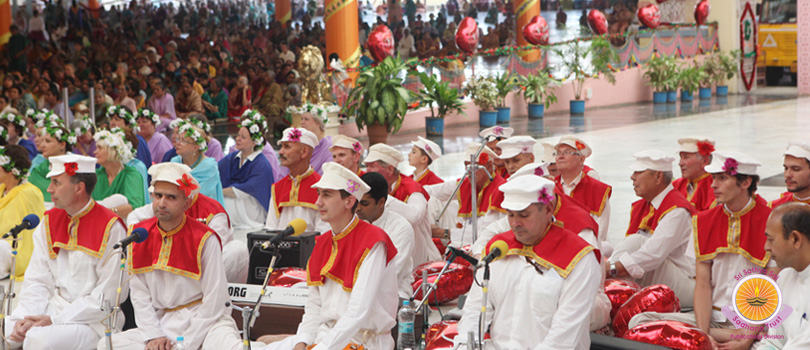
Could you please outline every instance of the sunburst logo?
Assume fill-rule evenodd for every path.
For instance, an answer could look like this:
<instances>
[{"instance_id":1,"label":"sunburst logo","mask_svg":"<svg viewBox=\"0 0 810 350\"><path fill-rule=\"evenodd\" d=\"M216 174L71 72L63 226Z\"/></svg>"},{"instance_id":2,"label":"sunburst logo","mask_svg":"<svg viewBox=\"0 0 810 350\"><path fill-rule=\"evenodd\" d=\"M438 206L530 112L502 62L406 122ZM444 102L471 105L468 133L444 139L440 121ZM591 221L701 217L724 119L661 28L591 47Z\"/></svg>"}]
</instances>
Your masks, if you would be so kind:
<instances>
[{"instance_id":1,"label":"sunburst logo","mask_svg":"<svg viewBox=\"0 0 810 350\"><path fill-rule=\"evenodd\" d=\"M775 281L768 276L756 274L748 276L741 280L735 287L733 292L734 300L733 305L734 311L746 321L751 324L764 324L770 322L778 313L782 305L782 297L781 292Z\"/></svg>"}]
</instances>

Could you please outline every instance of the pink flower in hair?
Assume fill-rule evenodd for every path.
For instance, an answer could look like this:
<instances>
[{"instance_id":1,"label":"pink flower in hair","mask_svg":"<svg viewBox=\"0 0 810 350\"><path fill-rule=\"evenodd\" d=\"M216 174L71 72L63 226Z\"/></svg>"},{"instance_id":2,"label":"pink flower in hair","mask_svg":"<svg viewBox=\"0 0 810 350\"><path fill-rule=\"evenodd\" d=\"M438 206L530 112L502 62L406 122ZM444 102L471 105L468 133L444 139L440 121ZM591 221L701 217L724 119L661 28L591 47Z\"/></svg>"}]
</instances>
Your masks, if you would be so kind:
<instances>
[{"instance_id":1,"label":"pink flower in hair","mask_svg":"<svg viewBox=\"0 0 810 350\"><path fill-rule=\"evenodd\" d=\"M722 170L729 174L733 176L738 174L737 170L739 166L739 163L733 158L727 158L724 163Z\"/></svg>"},{"instance_id":2,"label":"pink flower in hair","mask_svg":"<svg viewBox=\"0 0 810 350\"><path fill-rule=\"evenodd\" d=\"M538 201L543 204L545 205L549 205L553 199L552 195L549 194L546 188L542 188L539 192L539 194Z\"/></svg>"}]
</instances>

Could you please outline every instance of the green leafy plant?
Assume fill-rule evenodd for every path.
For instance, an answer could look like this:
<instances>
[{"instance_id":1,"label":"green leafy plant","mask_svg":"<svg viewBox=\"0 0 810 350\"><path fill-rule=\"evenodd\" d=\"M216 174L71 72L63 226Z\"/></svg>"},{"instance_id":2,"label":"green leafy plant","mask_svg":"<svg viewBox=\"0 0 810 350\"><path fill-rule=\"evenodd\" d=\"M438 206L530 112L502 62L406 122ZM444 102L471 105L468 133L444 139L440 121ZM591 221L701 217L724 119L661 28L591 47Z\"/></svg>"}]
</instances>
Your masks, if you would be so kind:
<instances>
[{"instance_id":1,"label":"green leafy plant","mask_svg":"<svg viewBox=\"0 0 810 350\"><path fill-rule=\"evenodd\" d=\"M611 84L615 84L616 81L611 62L618 61L618 55L613 51L609 42L605 38L597 37L590 42L590 47L585 46L579 41L572 42L560 49L554 49L555 54L561 57L562 61L561 65L565 68L569 77L573 77L573 81L572 86L574 90L575 100L581 100L585 79L603 77ZM586 64L590 56L590 65Z\"/></svg>"},{"instance_id":2,"label":"green leafy plant","mask_svg":"<svg viewBox=\"0 0 810 350\"><path fill-rule=\"evenodd\" d=\"M375 124L385 125L388 132L394 133L398 131L408 110L408 106L417 95L402 86L404 74L410 62L406 62L389 56L378 65L365 71L358 76L355 86L350 92L342 112L349 116L355 116L356 124L359 130L368 125Z\"/></svg>"},{"instance_id":3,"label":"green leafy plant","mask_svg":"<svg viewBox=\"0 0 810 350\"><path fill-rule=\"evenodd\" d=\"M654 55L651 59L647 61L644 76L649 80L648 85L658 92L671 91L677 89L678 68L674 57L661 55Z\"/></svg>"},{"instance_id":4,"label":"green leafy plant","mask_svg":"<svg viewBox=\"0 0 810 350\"><path fill-rule=\"evenodd\" d=\"M740 55L740 50L733 50L726 54L722 53L724 52L718 51L715 52L706 60L710 62L707 66L707 74L711 75L711 80L717 85L723 85L728 80L733 78L737 74Z\"/></svg>"},{"instance_id":5,"label":"green leafy plant","mask_svg":"<svg viewBox=\"0 0 810 350\"><path fill-rule=\"evenodd\" d=\"M419 76L423 86L419 93L419 101L429 107L431 112L431 118L444 118L452 113L467 115L463 110L463 102L460 97L458 89L454 88L450 88L448 82L441 82L436 75L419 73Z\"/></svg>"},{"instance_id":6,"label":"green leafy plant","mask_svg":"<svg viewBox=\"0 0 810 350\"><path fill-rule=\"evenodd\" d=\"M495 81L492 77L479 75L474 77L468 81L465 88L466 94L473 98L473 102L482 111L492 111L497 103L498 96L495 87Z\"/></svg>"},{"instance_id":7,"label":"green leafy plant","mask_svg":"<svg viewBox=\"0 0 810 350\"><path fill-rule=\"evenodd\" d=\"M505 100L509 93L515 89L515 84L514 80L509 72L504 72L502 75L498 75L494 78L496 93L497 91L497 107L505 107Z\"/></svg>"},{"instance_id":8,"label":"green leafy plant","mask_svg":"<svg viewBox=\"0 0 810 350\"><path fill-rule=\"evenodd\" d=\"M522 77L519 85L523 91L524 98L528 103L537 104L545 104L546 109L552 104L557 102L557 98L554 91L550 88L560 86L560 81L550 76L547 69L543 69L534 74Z\"/></svg>"},{"instance_id":9,"label":"green leafy plant","mask_svg":"<svg viewBox=\"0 0 810 350\"><path fill-rule=\"evenodd\" d=\"M705 80L707 75L703 67L698 66L694 65L685 65L679 70L678 75L678 85L681 89L692 93L697 92L698 88L701 86L701 82Z\"/></svg>"}]
</instances>

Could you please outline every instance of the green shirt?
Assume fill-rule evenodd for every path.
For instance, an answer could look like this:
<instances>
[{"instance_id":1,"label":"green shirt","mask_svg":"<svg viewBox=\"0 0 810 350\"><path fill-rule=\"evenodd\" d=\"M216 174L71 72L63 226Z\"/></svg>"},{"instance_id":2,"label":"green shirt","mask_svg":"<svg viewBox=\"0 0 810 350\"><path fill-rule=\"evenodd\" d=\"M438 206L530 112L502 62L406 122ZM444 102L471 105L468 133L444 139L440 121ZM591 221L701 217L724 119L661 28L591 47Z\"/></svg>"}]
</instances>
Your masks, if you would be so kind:
<instances>
[{"instance_id":1,"label":"green shirt","mask_svg":"<svg viewBox=\"0 0 810 350\"><path fill-rule=\"evenodd\" d=\"M39 188L43 195L44 202L51 202L51 197L47 190L50 184L50 179L46 177L50 169L50 163L47 158L35 167L31 169L29 174L28 181L32 184Z\"/></svg>"},{"instance_id":2,"label":"green shirt","mask_svg":"<svg viewBox=\"0 0 810 350\"><path fill-rule=\"evenodd\" d=\"M125 166L116 176L112 183L109 183L106 171L103 167L96 169L97 182L92 194L93 199L99 201L104 199L114 194L120 194L127 198L128 202L134 209L143 206L145 203L143 184L143 180L141 176L134 167Z\"/></svg>"}]
</instances>

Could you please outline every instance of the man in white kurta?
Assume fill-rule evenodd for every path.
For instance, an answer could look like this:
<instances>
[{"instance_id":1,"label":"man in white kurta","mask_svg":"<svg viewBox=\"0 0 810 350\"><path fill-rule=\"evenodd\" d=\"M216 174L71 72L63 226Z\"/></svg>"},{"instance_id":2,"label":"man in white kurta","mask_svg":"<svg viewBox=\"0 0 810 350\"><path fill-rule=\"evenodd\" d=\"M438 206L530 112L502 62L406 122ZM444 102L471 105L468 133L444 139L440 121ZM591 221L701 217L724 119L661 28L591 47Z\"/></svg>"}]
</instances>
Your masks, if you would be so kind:
<instances>
[{"instance_id":1,"label":"man in white kurta","mask_svg":"<svg viewBox=\"0 0 810 350\"><path fill-rule=\"evenodd\" d=\"M111 211L92 200L90 195L95 184L95 158L72 155L51 157L51 170L47 176L52 179L48 190L56 207L46 212L40 224L33 233L34 249L19 296L19 303L8 318L5 327L5 336L12 348L39 349L93 349L104 334L105 328L101 322L106 316L101 310L102 300L114 305L118 283L118 262L116 258L107 259L116 253L112 246L125 237L126 231L120 219ZM120 301L127 298L127 288L124 284ZM117 330L123 325L123 316L119 314Z\"/></svg>"},{"instance_id":2,"label":"man in white kurta","mask_svg":"<svg viewBox=\"0 0 810 350\"><path fill-rule=\"evenodd\" d=\"M327 163L323 166L324 176L315 186L319 192L318 205L324 219L333 229L318 237L307 267L309 293L304 315L296 334L282 341L270 344L262 349L285 350L301 350L314 345L314 350L333 349L343 349L351 344L364 346L368 350L387 350L395 348L390 331L396 322L397 298L396 266L392 260L397 251L388 236L377 227L363 221L353 214L353 207L370 188L355 173L335 163Z\"/></svg>"},{"instance_id":3,"label":"man in white kurta","mask_svg":"<svg viewBox=\"0 0 810 350\"><path fill-rule=\"evenodd\" d=\"M152 194L155 217L136 224L133 228L144 228L150 233L144 242L130 244L128 267L133 275L131 281L131 298L138 327L112 336L114 349L135 350L171 347L181 335L188 349L242 349L242 342L226 303L230 301L222 258L220 240L211 228L187 216L186 211L192 204L194 186L188 166L177 163L162 163L149 168L152 175ZM98 350L107 349L103 341L98 344Z\"/></svg>"},{"instance_id":4,"label":"man in white kurta","mask_svg":"<svg viewBox=\"0 0 810 350\"><path fill-rule=\"evenodd\" d=\"M489 349L586 349L590 347L589 329L591 308L600 282L599 254L597 250L570 231L553 222L553 209L550 205L554 187L552 182L537 176L520 177L500 187L504 194L503 206L508 210L511 230L497 235L488 245L487 249L491 251L492 246L501 244L500 249L506 250L505 257L490 264L491 276L486 306L485 329L489 329L492 344L484 345ZM479 316L484 304L482 288L474 284L465 303L462 317L458 325L458 335L453 341L465 349L469 331L477 336L479 332ZM482 268L478 272L479 282L483 277L484 272Z\"/></svg>"},{"instance_id":5,"label":"man in white kurta","mask_svg":"<svg viewBox=\"0 0 810 350\"><path fill-rule=\"evenodd\" d=\"M317 137L311 132L302 128L289 128L284 131L284 137L278 142L281 146L279 157L282 166L289 169L289 174L278 180L273 184L265 228L271 230L283 230L288 226L290 221L299 218L306 221L310 231L324 232L329 230L329 226L321 220L315 202L317 195L311 185L317 182L320 178L310 165L310 161L313 151L318 144Z\"/></svg>"},{"instance_id":6,"label":"man in white kurta","mask_svg":"<svg viewBox=\"0 0 810 350\"><path fill-rule=\"evenodd\" d=\"M383 229L388 235L397 249L397 254L393 261L397 266L397 275L399 295L400 299L410 299L413 293L412 283L414 266L412 257L414 240L414 230L404 217L390 210L385 210L385 203L388 198L386 180L378 173L368 173L361 176L362 180L371 187L369 192L365 194L359 202L356 213L359 218Z\"/></svg>"}]
</instances>

